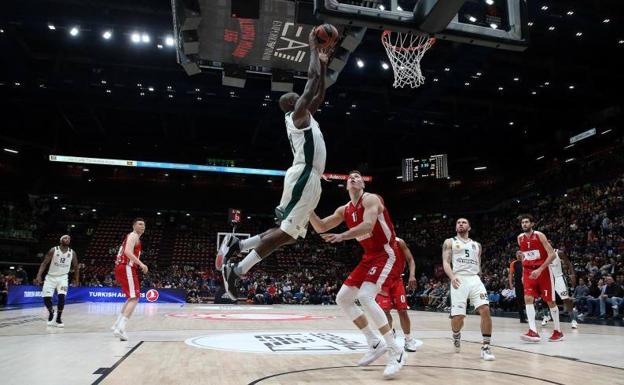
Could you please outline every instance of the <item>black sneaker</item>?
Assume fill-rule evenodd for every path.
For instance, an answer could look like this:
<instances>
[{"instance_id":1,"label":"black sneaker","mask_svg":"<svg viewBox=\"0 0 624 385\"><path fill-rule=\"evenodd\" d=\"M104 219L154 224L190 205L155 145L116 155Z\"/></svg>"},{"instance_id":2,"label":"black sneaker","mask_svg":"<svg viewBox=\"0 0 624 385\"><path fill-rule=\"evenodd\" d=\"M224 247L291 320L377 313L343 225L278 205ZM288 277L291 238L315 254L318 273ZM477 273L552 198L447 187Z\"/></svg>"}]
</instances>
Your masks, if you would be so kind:
<instances>
[{"instance_id":1,"label":"black sneaker","mask_svg":"<svg viewBox=\"0 0 624 385\"><path fill-rule=\"evenodd\" d=\"M49 326L53 326L54 314L56 313L53 311L51 312L49 312L49 314L47 324Z\"/></svg>"},{"instance_id":2,"label":"black sneaker","mask_svg":"<svg viewBox=\"0 0 624 385\"><path fill-rule=\"evenodd\" d=\"M236 255L240 252L240 240L235 236L231 234L227 234L224 238L219 248L215 263L215 266L218 271L222 270L223 266L228 264L229 259Z\"/></svg>"},{"instance_id":3,"label":"black sneaker","mask_svg":"<svg viewBox=\"0 0 624 385\"><path fill-rule=\"evenodd\" d=\"M229 298L233 301L238 301L238 290L237 285L240 278L234 271L236 264L234 263L228 263L223 265L222 273L225 291Z\"/></svg>"}]
</instances>

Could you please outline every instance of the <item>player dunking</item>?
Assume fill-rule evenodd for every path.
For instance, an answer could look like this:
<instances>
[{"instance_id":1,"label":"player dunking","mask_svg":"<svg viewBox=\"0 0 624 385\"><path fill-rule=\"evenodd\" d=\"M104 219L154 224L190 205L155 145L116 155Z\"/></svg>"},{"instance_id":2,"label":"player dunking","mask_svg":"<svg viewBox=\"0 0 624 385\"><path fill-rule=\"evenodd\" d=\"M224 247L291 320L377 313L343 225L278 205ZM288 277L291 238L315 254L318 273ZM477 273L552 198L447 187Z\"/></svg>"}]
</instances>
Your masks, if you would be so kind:
<instances>
[{"instance_id":1,"label":"player dunking","mask_svg":"<svg viewBox=\"0 0 624 385\"><path fill-rule=\"evenodd\" d=\"M125 331L127 321L131 316L139 300L140 294L140 284L138 276L137 268L140 268L144 274L148 272L148 267L140 261L141 247L140 237L144 234L146 226L144 219L140 218L133 219L133 231L126 235L117 255L115 263L115 277L127 299L122 308L115 323L111 328L114 335L124 341L129 340Z\"/></svg>"},{"instance_id":2,"label":"player dunking","mask_svg":"<svg viewBox=\"0 0 624 385\"><path fill-rule=\"evenodd\" d=\"M63 235L60 239L60 245L49 250L40 266L35 282L39 284L42 281L41 276L49 264L49 269L45 279L42 291L42 296L46 307L49 313L47 324L48 326L65 327L62 318L62 314L68 289L68 275L70 271L70 266L74 271L74 278L73 282L74 286L78 286L79 282L79 275L78 260L76 252L69 247L71 240L70 235ZM57 291L58 297L56 321L54 321L54 312L52 298L55 290Z\"/></svg>"},{"instance_id":3,"label":"player dunking","mask_svg":"<svg viewBox=\"0 0 624 385\"><path fill-rule=\"evenodd\" d=\"M558 307L555 302L555 291L552 274L549 265L555 258L555 252L543 233L533 230L535 219L530 215L523 215L519 217L523 233L519 235L517 241L523 256L523 273L524 293L529 329L527 333L520 337L527 342L540 342L541 340L536 328L535 311L534 303L535 297L539 295L548 304L554 324L554 331L548 341L553 342L562 341L564 337L561 331Z\"/></svg>"},{"instance_id":4,"label":"player dunking","mask_svg":"<svg viewBox=\"0 0 624 385\"><path fill-rule=\"evenodd\" d=\"M481 330L483 341L481 352L481 358L487 361L496 360L490 349L490 343L492 331L492 323L487 292L479 276L481 272L480 263L482 248L480 243L470 239L469 234L471 228L469 221L465 218L459 218L456 223L456 236L445 240L443 246L442 258L444 270L451 282L451 323L453 335L453 340L456 352L460 352L461 342L461 332L466 314L467 300L469 299L475 310L479 312L481 319Z\"/></svg>"},{"instance_id":5,"label":"player dunking","mask_svg":"<svg viewBox=\"0 0 624 385\"><path fill-rule=\"evenodd\" d=\"M400 277L405 262L397 263L397 244L393 225L388 211L379 195L364 193L365 184L359 171L351 171L348 176L347 189L351 198L348 204L338 207L332 215L321 220L314 212L310 216L310 223L326 242L336 243L356 238L365 250L362 259L343 284L336 297L336 302L366 337L370 349L357 364L364 366L371 364L387 350L389 354L388 361L383 374L385 378L391 378L397 375L406 361L407 354L396 343L390 326L384 312L374 299L387 280L393 281ZM350 230L340 234L324 233L338 226L344 221ZM369 326L367 316L371 318L385 341L380 341ZM354 303L357 298L365 312L361 311Z\"/></svg>"},{"instance_id":6,"label":"player dunking","mask_svg":"<svg viewBox=\"0 0 624 385\"><path fill-rule=\"evenodd\" d=\"M321 193L321 178L325 169L326 153L325 143L318 122L312 117L324 100L327 56L318 52L314 32L309 35L310 53L310 60L308 72L308 80L301 96L293 92L285 94L279 100L280 107L285 114L286 131L294 157L292 166L287 170L284 181L284 188L280 203L275 211L280 226L244 240L240 240L232 235L226 235L220 247L215 264L222 272L226 294L236 302L238 295L237 283L240 277L245 274L256 264L280 247L289 244L295 243L298 238L306 236L310 214L317 206ZM243 251L252 250L240 263L232 263L229 259Z\"/></svg>"},{"instance_id":7,"label":"player dunking","mask_svg":"<svg viewBox=\"0 0 624 385\"><path fill-rule=\"evenodd\" d=\"M411 322L407 311L408 307L403 279L400 275L394 282L387 282L382 288L376 299L377 302L385 313L390 327L392 328L393 321L391 313L392 308L396 309L399 315L400 323L402 329L405 337L404 350L410 352L416 352L416 341L411 335ZM411 289L415 289L417 285L415 274L415 264L412 253L404 240L397 237L397 260L396 262L398 266L403 266L407 260L409 272L408 284Z\"/></svg>"}]
</instances>

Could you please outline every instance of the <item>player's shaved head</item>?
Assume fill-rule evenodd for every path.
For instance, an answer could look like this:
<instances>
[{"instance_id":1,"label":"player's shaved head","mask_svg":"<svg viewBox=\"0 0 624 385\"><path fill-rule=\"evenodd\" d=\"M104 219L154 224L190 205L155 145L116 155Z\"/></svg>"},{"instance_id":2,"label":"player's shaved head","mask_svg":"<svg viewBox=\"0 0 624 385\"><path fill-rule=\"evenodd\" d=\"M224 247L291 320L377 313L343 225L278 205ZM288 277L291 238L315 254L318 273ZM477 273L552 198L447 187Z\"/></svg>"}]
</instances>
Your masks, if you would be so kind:
<instances>
[{"instance_id":1,"label":"player's shaved head","mask_svg":"<svg viewBox=\"0 0 624 385\"><path fill-rule=\"evenodd\" d=\"M279 105L281 109L284 113L288 112L293 111L296 103L299 97L298 93L293 92L289 92L281 96L279 100Z\"/></svg>"}]
</instances>

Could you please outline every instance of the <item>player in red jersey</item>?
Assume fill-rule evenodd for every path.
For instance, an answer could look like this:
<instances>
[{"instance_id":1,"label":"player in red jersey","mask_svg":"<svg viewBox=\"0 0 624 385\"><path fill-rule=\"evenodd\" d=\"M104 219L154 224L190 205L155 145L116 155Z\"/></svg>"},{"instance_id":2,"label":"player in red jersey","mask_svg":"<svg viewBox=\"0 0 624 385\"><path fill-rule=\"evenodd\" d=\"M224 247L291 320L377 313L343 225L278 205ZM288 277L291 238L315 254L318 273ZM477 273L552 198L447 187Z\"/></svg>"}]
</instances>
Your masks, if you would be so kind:
<instances>
[{"instance_id":1,"label":"player in red jersey","mask_svg":"<svg viewBox=\"0 0 624 385\"><path fill-rule=\"evenodd\" d=\"M125 327L128 320L131 316L139 300L140 294L140 284L138 276L137 267L141 269L144 274L148 272L148 267L140 261L141 247L141 243L140 238L145 231L145 221L141 218L137 218L133 220L133 232L126 235L118 253L115 263L115 277L127 299L122 308L117 320L111 329L116 337L123 341L127 341L128 338L125 332Z\"/></svg>"},{"instance_id":2,"label":"player in red jersey","mask_svg":"<svg viewBox=\"0 0 624 385\"><path fill-rule=\"evenodd\" d=\"M396 242L394 228L388 211L379 195L364 193L365 184L359 171L351 171L346 185L351 199L346 205L338 207L332 215L321 220L313 211L310 216L310 223L326 242L335 243L356 238L365 250L362 259L343 284L336 298L337 303L366 337L370 349L359 362L360 366L370 365L388 349L389 357L384 373L385 378L394 377L406 362L406 354L394 340L392 331L384 312L374 299L387 280L394 281L400 274L404 266L396 263ZM341 224L345 222L349 230L339 234L325 233ZM378 338L368 324L367 315L371 318L383 337L384 342ZM361 303L364 312L354 304L356 299Z\"/></svg>"},{"instance_id":3,"label":"player in red jersey","mask_svg":"<svg viewBox=\"0 0 624 385\"><path fill-rule=\"evenodd\" d=\"M526 342L541 342L536 327L534 301L538 295L548 304L554 323L554 331L549 341L554 342L561 341L565 338L561 332L559 310L555 302L555 286L549 265L556 258L556 254L543 233L533 230L535 219L530 215L521 215L520 220L523 232L519 235L517 240L522 254L524 295L529 326L529 331L520 337Z\"/></svg>"},{"instance_id":4,"label":"player in red jersey","mask_svg":"<svg viewBox=\"0 0 624 385\"><path fill-rule=\"evenodd\" d=\"M385 313L391 328L393 323L391 312L392 309L396 309L399 315L400 323L402 329L405 337L404 350L410 352L416 352L416 342L411 335L411 322L406 310L409 308L406 299L406 295L405 288L402 276L400 275L394 282L387 282L382 288L376 299L377 302ZM412 254L404 240L397 237L397 245L396 249L397 259L396 264L404 267L406 260L409 268L409 273L408 284L410 288L415 289L417 285L415 274L415 263Z\"/></svg>"}]
</instances>

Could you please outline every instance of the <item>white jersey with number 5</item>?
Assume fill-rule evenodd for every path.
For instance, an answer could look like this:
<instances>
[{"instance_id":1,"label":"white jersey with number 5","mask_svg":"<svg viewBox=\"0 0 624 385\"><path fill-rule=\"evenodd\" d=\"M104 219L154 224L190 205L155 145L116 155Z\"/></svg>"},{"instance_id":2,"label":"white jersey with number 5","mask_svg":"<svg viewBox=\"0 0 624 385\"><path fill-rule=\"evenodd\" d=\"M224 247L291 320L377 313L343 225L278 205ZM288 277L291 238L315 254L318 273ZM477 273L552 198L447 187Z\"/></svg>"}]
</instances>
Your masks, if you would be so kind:
<instances>
[{"instance_id":1,"label":"white jersey with number 5","mask_svg":"<svg viewBox=\"0 0 624 385\"><path fill-rule=\"evenodd\" d=\"M559 277L563 276L562 265L562 263L558 253L559 249L555 249L555 258L551 263L549 266L554 277Z\"/></svg>"},{"instance_id":2,"label":"white jersey with number 5","mask_svg":"<svg viewBox=\"0 0 624 385\"><path fill-rule=\"evenodd\" d=\"M319 178L324 173L326 160L326 149L323 135L321 131L318 123L310 113L310 124L308 127L299 129L294 124L292 118L292 112L288 112L285 117L287 133L294 159L293 160L293 166L302 165L310 167L319 174Z\"/></svg>"},{"instance_id":3,"label":"white jersey with number 5","mask_svg":"<svg viewBox=\"0 0 624 385\"><path fill-rule=\"evenodd\" d=\"M54 248L54 253L50 265L49 270L47 274L50 276L62 276L68 274L71 266L71 262L73 257L73 252L70 247L64 254L58 246Z\"/></svg>"},{"instance_id":4,"label":"white jersey with number 5","mask_svg":"<svg viewBox=\"0 0 624 385\"><path fill-rule=\"evenodd\" d=\"M466 241L456 237L451 238L452 246L452 266L454 274L465 275L478 275L480 272L480 244L470 239Z\"/></svg>"}]
</instances>

